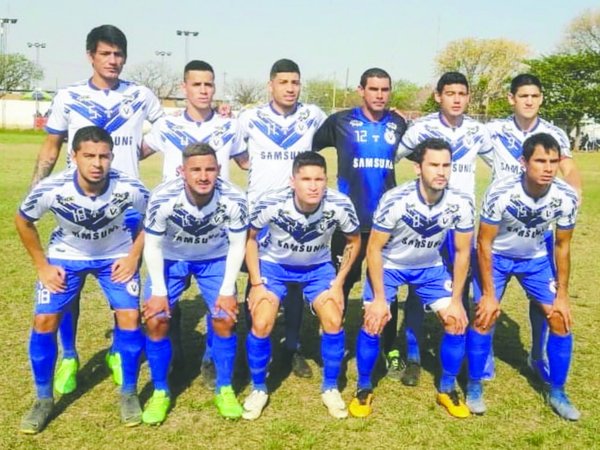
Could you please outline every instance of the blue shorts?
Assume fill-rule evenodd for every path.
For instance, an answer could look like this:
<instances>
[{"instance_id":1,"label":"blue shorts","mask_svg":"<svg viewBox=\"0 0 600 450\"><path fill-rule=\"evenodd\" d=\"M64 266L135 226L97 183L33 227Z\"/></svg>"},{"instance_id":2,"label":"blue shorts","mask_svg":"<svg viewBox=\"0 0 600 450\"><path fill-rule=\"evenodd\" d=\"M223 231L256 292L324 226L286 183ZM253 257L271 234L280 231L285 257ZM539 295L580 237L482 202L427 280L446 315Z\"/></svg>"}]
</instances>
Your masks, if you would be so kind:
<instances>
[{"instance_id":1,"label":"blue shorts","mask_svg":"<svg viewBox=\"0 0 600 450\"><path fill-rule=\"evenodd\" d=\"M200 261L184 261L164 260L164 272L167 289L167 295L170 307L178 302L182 294L189 286L189 280L191 276L195 277L198 287L207 306L213 316L219 318L228 317L222 310L215 314L215 306L223 282L225 271L226 257ZM149 299L151 295L151 280L148 278L145 285L145 298Z\"/></svg>"},{"instance_id":2,"label":"blue shorts","mask_svg":"<svg viewBox=\"0 0 600 450\"><path fill-rule=\"evenodd\" d=\"M501 300L509 280L514 275L524 289L529 298L543 304L552 305L556 296L555 277L551 258L546 256L530 259L526 259L512 258L494 254L492 256L493 278L495 289L495 295L498 300ZM478 303L482 294L480 273L478 267L476 267L473 285L474 289L474 302Z\"/></svg>"},{"instance_id":3,"label":"blue shorts","mask_svg":"<svg viewBox=\"0 0 600 450\"><path fill-rule=\"evenodd\" d=\"M124 225L126 229L130 234L134 241L142 227L143 215L139 213L136 209L130 207L125 211L124 216Z\"/></svg>"},{"instance_id":4,"label":"blue shorts","mask_svg":"<svg viewBox=\"0 0 600 450\"><path fill-rule=\"evenodd\" d=\"M266 289L274 293L281 300L287 295L287 283L293 282L301 284L306 300L311 304L323 292L329 289L332 281L336 278L336 273L333 264L330 262L308 266L297 266L283 265L266 261L260 260L260 265L261 277Z\"/></svg>"},{"instance_id":5,"label":"blue shorts","mask_svg":"<svg viewBox=\"0 0 600 450\"><path fill-rule=\"evenodd\" d=\"M384 289L386 300L389 305L396 297L397 291L399 287L406 284L412 287L424 306L429 307L436 302L441 301L446 305L448 304L452 294L452 280L448 271L445 266L442 265L433 267L421 269L384 269L383 274ZM374 297L370 279L367 279L364 287L363 298L364 302L368 303L372 301Z\"/></svg>"},{"instance_id":6,"label":"blue shorts","mask_svg":"<svg viewBox=\"0 0 600 450\"><path fill-rule=\"evenodd\" d=\"M48 258L49 263L63 268L66 275L65 282L67 286L63 293L52 293L48 290L38 281L35 290L35 314L53 314L61 312L69 305L72 300L79 297L87 275L91 274L96 277L112 309L139 309L139 293L140 279L138 271L128 283L116 283L111 280L112 266L116 259L88 260L83 261Z\"/></svg>"}]
</instances>

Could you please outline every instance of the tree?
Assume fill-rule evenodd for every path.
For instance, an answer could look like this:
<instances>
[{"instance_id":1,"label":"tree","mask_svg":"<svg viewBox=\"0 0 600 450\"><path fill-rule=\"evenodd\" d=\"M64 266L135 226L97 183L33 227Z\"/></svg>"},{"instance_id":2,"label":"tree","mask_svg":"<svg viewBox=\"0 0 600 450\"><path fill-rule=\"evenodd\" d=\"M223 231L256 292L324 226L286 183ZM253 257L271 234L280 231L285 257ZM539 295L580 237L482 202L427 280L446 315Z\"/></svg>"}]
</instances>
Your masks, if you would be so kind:
<instances>
[{"instance_id":1,"label":"tree","mask_svg":"<svg viewBox=\"0 0 600 450\"><path fill-rule=\"evenodd\" d=\"M574 131L573 148L578 150L580 142L582 121L586 118L600 120L600 59L597 54L590 52L584 53L551 55L527 62L530 67L530 71L542 80L544 87L544 101L542 107L542 113L544 117L564 125L570 137Z\"/></svg>"},{"instance_id":2,"label":"tree","mask_svg":"<svg viewBox=\"0 0 600 450\"><path fill-rule=\"evenodd\" d=\"M417 84L404 80L399 80L393 84L393 87L390 102L390 106L404 111L420 111L431 93L431 89L428 87L418 86Z\"/></svg>"},{"instance_id":3,"label":"tree","mask_svg":"<svg viewBox=\"0 0 600 450\"><path fill-rule=\"evenodd\" d=\"M487 114L488 106L493 100L506 96L506 82L523 69L523 60L529 55L529 49L525 44L505 39L481 39L467 38L450 42L445 49L440 52L436 59L436 73L440 75L448 71L457 71L463 73L469 81L471 97L469 111L473 114Z\"/></svg>"},{"instance_id":4,"label":"tree","mask_svg":"<svg viewBox=\"0 0 600 450\"><path fill-rule=\"evenodd\" d=\"M0 97L11 91L21 89L31 89L35 81L43 79L43 72L41 68L21 54L9 54L0 56Z\"/></svg>"},{"instance_id":5,"label":"tree","mask_svg":"<svg viewBox=\"0 0 600 450\"><path fill-rule=\"evenodd\" d=\"M600 56L600 8L594 10L588 9L571 21L567 28L562 43L561 41L560 49L569 53L590 52Z\"/></svg>"},{"instance_id":6,"label":"tree","mask_svg":"<svg viewBox=\"0 0 600 450\"><path fill-rule=\"evenodd\" d=\"M266 93L264 85L254 80L244 79L236 79L229 85L227 90L234 104L242 106L251 105L261 102L265 97Z\"/></svg>"},{"instance_id":7,"label":"tree","mask_svg":"<svg viewBox=\"0 0 600 450\"><path fill-rule=\"evenodd\" d=\"M147 87L154 92L157 97L162 99L174 96L178 91L181 81L180 75L171 71L162 63L155 61L147 61L134 66L128 70L128 78L139 84Z\"/></svg>"}]
</instances>

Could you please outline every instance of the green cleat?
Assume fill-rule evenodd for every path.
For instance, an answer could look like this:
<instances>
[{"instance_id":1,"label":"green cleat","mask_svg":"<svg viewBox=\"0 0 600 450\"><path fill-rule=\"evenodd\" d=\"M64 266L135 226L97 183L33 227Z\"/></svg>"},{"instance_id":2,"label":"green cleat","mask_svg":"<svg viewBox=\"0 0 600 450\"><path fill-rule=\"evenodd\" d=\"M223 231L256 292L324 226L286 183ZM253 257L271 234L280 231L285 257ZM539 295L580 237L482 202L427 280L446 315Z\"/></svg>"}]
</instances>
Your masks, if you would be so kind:
<instances>
[{"instance_id":1,"label":"green cleat","mask_svg":"<svg viewBox=\"0 0 600 450\"><path fill-rule=\"evenodd\" d=\"M403 373L404 367L403 363L401 359L399 350L393 350L385 355L386 368L387 370L386 377L392 380L396 381L400 381Z\"/></svg>"},{"instance_id":2,"label":"green cleat","mask_svg":"<svg viewBox=\"0 0 600 450\"><path fill-rule=\"evenodd\" d=\"M61 361L60 365L55 374L54 381L54 387L55 391L63 395L72 393L77 388L77 381L76 377L79 366L79 361L75 358L66 358Z\"/></svg>"},{"instance_id":3,"label":"green cleat","mask_svg":"<svg viewBox=\"0 0 600 450\"><path fill-rule=\"evenodd\" d=\"M54 403L53 398L45 398L41 399L36 399L32 407L22 420L19 431L25 434L36 434L42 431L48 422L53 409Z\"/></svg>"},{"instance_id":4,"label":"green cleat","mask_svg":"<svg viewBox=\"0 0 600 450\"><path fill-rule=\"evenodd\" d=\"M215 404L221 416L228 419L237 419L241 418L243 410L242 406L239 403L231 386L223 386L215 397Z\"/></svg>"},{"instance_id":5,"label":"green cleat","mask_svg":"<svg viewBox=\"0 0 600 450\"><path fill-rule=\"evenodd\" d=\"M155 390L152 396L148 402L142 414L142 421L147 424L152 425L160 425L166 418L170 405L170 399L168 393L163 390Z\"/></svg>"},{"instance_id":6,"label":"green cleat","mask_svg":"<svg viewBox=\"0 0 600 450\"><path fill-rule=\"evenodd\" d=\"M120 405L121 422L127 427L133 427L139 425L142 421L142 413L141 408L138 397L136 393L129 393L125 394L121 394Z\"/></svg>"},{"instance_id":7,"label":"green cleat","mask_svg":"<svg viewBox=\"0 0 600 450\"><path fill-rule=\"evenodd\" d=\"M112 378L115 384L119 386L123 385L123 375L122 371L121 358L119 353L108 351L105 358L108 367L112 374Z\"/></svg>"}]
</instances>

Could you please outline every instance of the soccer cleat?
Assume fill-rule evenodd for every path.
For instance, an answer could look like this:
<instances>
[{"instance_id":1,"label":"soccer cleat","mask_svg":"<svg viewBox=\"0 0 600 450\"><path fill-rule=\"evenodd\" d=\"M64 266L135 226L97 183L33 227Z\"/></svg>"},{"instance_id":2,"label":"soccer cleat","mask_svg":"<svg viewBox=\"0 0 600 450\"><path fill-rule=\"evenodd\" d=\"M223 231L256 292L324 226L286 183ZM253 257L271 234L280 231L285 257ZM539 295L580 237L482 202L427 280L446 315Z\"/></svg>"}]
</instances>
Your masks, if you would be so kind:
<instances>
[{"instance_id":1,"label":"soccer cleat","mask_svg":"<svg viewBox=\"0 0 600 450\"><path fill-rule=\"evenodd\" d=\"M421 368L419 363L415 361L408 361L404 370L401 377L401 381L404 385L409 386L416 386L419 384L420 374Z\"/></svg>"},{"instance_id":2,"label":"soccer cleat","mask_svg":"<svg viewBox=\"0 0 600 450\"><path fill-rule=\"evenodd\" d=\"M577 421L581 418L581 413L577 409L571 402L567 395L563 389L551 389L548 395L548 401L552 408L558 415L564 419L572 421Z\"/></svg>"},{"instance_id":3,"label":"soccer cleat","mask_svg":"<svg viewBox=\"0 0 600 450\"><path fill-rule=\"evenodd\" d=\"M112 378L115 384L119 386L123 385L123 377L121 361L121 357L118 352L114 352L108 351L105 357L105 360L108 367L112 374Z\"/></svg>"},{"instance_id":4,"label":"soccer cleat","mask_svg":"<svg viewBox=\"0 0 600 450\"><path fill-rule=\"evenodd\" d=\"M216 369L213 360L202 360L200 372L201 376L202 382L208 389L214 391L216 386Z\"/></svg>"},{"instance_id":5,"label":"soccer cleat","mask_svg":"<svg viewBox=\"0 0 600 450\"><path fill-rule=\"evenodd\" d=\"M242 418L246 420L254 420L260 417L261 414L268 401L268 395L265 391L254 389L246 399L243 405L243 409Z\"/></svg>"},{"instance_id":6,"label":"soccer cleat","mask_svg":"<svg viewBox=\"0 0 600 450\"><path fill-rule=\"evenodd\" d=\"M477 415L481 415L485 413L487 409L483 397L483 386L481 381L477 382L469 381L467 385L466 402L467 407L469 408L470 412Z\"/></svg>"},{"instance_id":7,"label":"soccer cleat","mask_svg":"<svg viewBox=\"0 0 600 450\"><path fill-rule=\"evenodd\" d=\"M400 352L397 350L393 350L385 355L385 359L387 371L386 376L388 378L395 381L400 381L402 377L404 366L403 362L400 357Z\"/></svg>"},{"instance_id":8,"label":"soccer cleat","mask_svg":"<svg viewBox=\"0 0 600 450\"><path fill-rule=\"evenodd\" d=\"M165 390L155 390L145 407L142 416L142 420L145 424L154 425L159 425L163 423L166 418L170 405L170 398L168 394Z\"/></svg>"},{"instance_id":9,"label":"soccer cleat","mask_svg":"<svg viewBox=\"0 0 600 450\"><path fill-rule=\"evenodd\" d=\"M42 431L48 422L53 410L54 402L52 398L44 398L40 399L36 399L32 407L29 411L23 418L21 422L19 432L26 434L36 434Z\"/></svg>"},{"instance_id":10,"label":"soccer cleat","mask_svg":"<svg viewBox=\"0 0 600 450\"><path fill-rule=\"evenodd\" d=\"M300 378L311 378L313 375L312 369L311 369L303 355L298 352L293 352L291 357L292 371L294 375Z\"/></svg>"},{"instance_id":11,"label":"soccer cleat","mask_svg":"<svg viewBox=\"0 0 600 450\"><path fill-rule=\"evenodd\" d=\"M140 404L139 399L136 393L125 393L121 394L120 405L121 422L127 427L133 427L139 425L142 421L142 412Z\"/></svg>"},{"instance_id":12,"label":"soccer cleat","mask_svg":"<svg viewBox=\"0 0 600 450\"><path fill-rule=\"evenodd\" d=\"M215 397L215 404L221 416L228 419L238 419L242 416L243 410L242 406L239 403L231 386L223 386Z\"/></svg>"},{"instance_id":13,"label":"soccer cleat","mask_svg":"<svg viewBox=\"0 0 600 450\"><path fill-rule=\"evenodd\" d=\"M79 366L78 360L75 358L66 358L61 361L60 365L55 374L54 381L54 387L55 391L61 394L68 394L73 392L77 386L77 381L76 377Z\"/></svg>"},{"instance_id":14,"label":"soccer cleat","mask_svg":"<svg viewBox=\"0 0 600 450\"><path fill-rule=\"evenodd\" d=\"M338 389L330 389L325 391L321 395L322 401L327 408L330 415L337 419L342 419L348 417L348 410L344 402Z\"/></svg>"},{"instance_id":15,"label":"soccer cleat","mask_svg":"<svg viewBox=\"0 0 600 450\"><path fill-rule=\"evenodd\" d=\"M373 389L358 389L348 408L351 415L358 418L363 418L368 416L372 413Z\"/></svg>"},{"instance_id":16,"label":"soccer cleat","mask_svg":"<svg viewBox=\"0 0 600 450\"><path fill-rule=\"evenodd\" d=\"M548 362L544 359L535 360L528 354L527 363L528 367L533 373L537 380L547 385L551 384L550 383L550 379Z\"/></svg>"},{"instance_id":17,"label":"soccer cleat","mask_svg":"<svg viewBox=\"0 0 600 450\"><path fill-rule=\"evenodd\" d=\"M470 416L470 412L468 407L459 398L457 391L454 390L450 392L441 392L437 394L437 403L445 408L451 416L458 418L465 418Z\"/></svg>"}]
</instances>

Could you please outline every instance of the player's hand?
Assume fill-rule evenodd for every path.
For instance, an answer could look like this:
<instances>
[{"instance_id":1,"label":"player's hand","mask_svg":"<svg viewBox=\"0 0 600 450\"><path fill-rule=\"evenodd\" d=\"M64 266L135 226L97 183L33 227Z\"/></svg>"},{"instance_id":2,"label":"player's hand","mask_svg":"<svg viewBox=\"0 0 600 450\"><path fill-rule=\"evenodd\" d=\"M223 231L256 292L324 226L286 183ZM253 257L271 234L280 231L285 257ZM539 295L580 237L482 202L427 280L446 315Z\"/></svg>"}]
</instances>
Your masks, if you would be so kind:
<instances>
[{"instance_id":1,"label":"player's hand","mask_svg":"<svg viewBox=\"0 0 600 450\"><path fill-rule=\"evenodd\" d=\"M483 330L489 329L495 322L500 314L500 304L494 296L484 295L481 298L476 308L475 321L475 325Z\"/></svg>"},{"instance_id":2,"label":"player's hand","mask_svg":"<svg viewBox=\"0 0 600 450\"><path fill-rule=\"evenodd\" d=\"M215 304L215 308L216 312L222 311L235 322L237 322L237 316L239 312L237 298L235 295L219 295L217 299Z\"/></svg>"},{"instance_id":3,"label":"player's hand","mask_svg":"<svg viewBox=\"0 0 600 450\"><path fill-rule=\"evenodd\" d=\"M468 325L468 320L467 315L461 300L452 300L450 305L439 313L441 318L446 326L450 326L451 331L456 334L464 334Z\"/></svg>"},{"instance_id":4,"label":"player's hand","mask_svg":"<svg viewBox=\"0 0 600 450\"><path fill-rule=\"evenodd\" d=\"M40 281L45 288L53 294L60 293L64 292L66 288L66 274L64 270L61 266L46 264L46 265L38 269L38 276Z\"/></svg>"},{"instance_id":5,"label":"player's hand","mask_svg":"<svg viewBox=\"0 0 600 450\"><path fill-rule=\"evenodd\" d=\"M170 319L170 309L168 300L167 296L157 296L153 295L142 305L142 316L145 322L157 316L158 315L163 314L165 319Z\"/></svg>"},{"instance_id":6,"label":"player's hand","mask_svg":"<svg viewBox=\"0 0 600 450\"><path fill-rule=\"evenodd\" d=\"M133 276L134 276L138 269L138 258L128 256L121 258L117 259L113 264L111 268L111 281L117 283L125 283L131 280Z\"/></svg>"},{"instance_id":7,"label":"player's hand","mask_svg":"<svg viewBox=\"0 0 600 450\"><path fill-rule=\"evenodd\" d=\"M391 315L389 307L385 301L379 301L375 300L365 305L364 327L367 332L372 335L380 335L385 325L391 317Z\"/></svg>"},{"instance_id":8,"label":"player's hand","mask_svg":"<svg viewBox=\"0 0 600 450\"><path fill-rule=\"evenodd\" d=\"M573 322L568 297L564 295L557 295L549 313L547 315L547 319L549 319L555 314L559 314L563 321L566 331L570 332Z\"/></svg>"}]
</instances>

